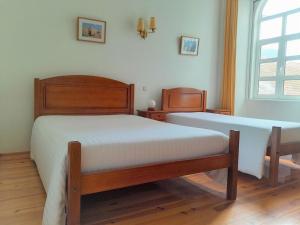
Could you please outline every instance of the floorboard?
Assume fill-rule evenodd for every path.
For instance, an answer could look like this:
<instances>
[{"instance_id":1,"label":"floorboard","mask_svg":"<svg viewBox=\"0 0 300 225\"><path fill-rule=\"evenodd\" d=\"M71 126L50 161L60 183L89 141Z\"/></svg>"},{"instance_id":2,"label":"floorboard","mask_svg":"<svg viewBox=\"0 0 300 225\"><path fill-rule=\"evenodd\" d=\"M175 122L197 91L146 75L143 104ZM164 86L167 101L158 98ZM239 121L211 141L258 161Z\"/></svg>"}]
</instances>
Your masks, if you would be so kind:
<instances>
[{"instance_id":1,"label":"floorboard","mask_svg":"<svg viewBox=\"0 0 300 225\"><path fill-rule=\"evenodd\" d=\"M296 169L291 169L286 166L281 166L280 187L270 188L266 180L259 180L247 175L239 174L238 200L233 203L225 200L224 187L210 180L207 176L200 174L127 188L84 197L82 203L82 225L102 225L107 224L130 225L239 225L300 225L300 172ZM34 163L30 159L27 153L0 157L0 225L41 225L43 206L45 202L45 193Z\"/></svg>"}]
</instances>

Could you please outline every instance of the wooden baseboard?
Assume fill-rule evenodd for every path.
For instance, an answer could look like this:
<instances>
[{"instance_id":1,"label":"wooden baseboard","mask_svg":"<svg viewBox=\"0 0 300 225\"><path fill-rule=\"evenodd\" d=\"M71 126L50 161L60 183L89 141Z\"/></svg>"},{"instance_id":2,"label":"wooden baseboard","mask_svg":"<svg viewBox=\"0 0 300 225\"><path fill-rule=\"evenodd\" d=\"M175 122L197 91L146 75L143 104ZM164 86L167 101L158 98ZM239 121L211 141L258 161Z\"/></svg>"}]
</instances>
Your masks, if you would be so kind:
<instances>
[{"instance_id":1,"label":"wooden baseboard","mask_svg":"<svg viewBox=\"0 0 300 225\"><path fill-rule=\"evenodd\" d=\"M24 159L29 159L30 157L30 152L28 151L24 151L26 152L22 152L8 153L4 153L0 154L0 160L5 161L9 160Z\"/></svg>"}]
</instances>

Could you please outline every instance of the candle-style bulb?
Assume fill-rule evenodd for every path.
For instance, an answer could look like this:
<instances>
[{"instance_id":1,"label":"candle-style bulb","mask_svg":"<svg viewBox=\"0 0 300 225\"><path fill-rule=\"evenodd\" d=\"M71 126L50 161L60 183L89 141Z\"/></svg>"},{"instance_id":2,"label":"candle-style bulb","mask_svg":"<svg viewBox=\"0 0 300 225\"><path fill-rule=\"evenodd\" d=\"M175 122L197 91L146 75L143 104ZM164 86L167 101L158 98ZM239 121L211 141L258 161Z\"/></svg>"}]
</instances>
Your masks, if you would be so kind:
<instances>
[{"instance_id":1,"label":"candle-style bulb","mask_svg":"<svg viewBox=\"0 0 300 225\"><path fill-rule=\"evenodd\" d=\"M141 18L138 19L137 31L139 32L143 32L145 29L145 27L144 20Z\"/></svg>"},{"instance_id":2,"label":"candle-style bulb","mask_svg":"<svg viewBox=\"0 0 300 225\"><path fill-rule=\"evenodd\" d=\"M151 17L150 19L150 23L149 28L153 31L155 31L157 27L156 20L156 18L155 17Z\"/></svg>"}]
</instances>

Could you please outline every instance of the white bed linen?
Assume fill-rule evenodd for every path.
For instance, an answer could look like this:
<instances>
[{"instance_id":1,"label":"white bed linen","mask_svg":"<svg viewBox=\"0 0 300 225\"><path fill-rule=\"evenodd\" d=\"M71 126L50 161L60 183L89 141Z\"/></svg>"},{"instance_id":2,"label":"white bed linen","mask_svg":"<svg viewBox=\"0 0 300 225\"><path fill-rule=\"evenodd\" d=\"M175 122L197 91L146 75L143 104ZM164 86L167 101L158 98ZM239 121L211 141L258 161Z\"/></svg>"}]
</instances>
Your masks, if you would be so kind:
<instances>
[{"instance_id":1,"label":"white bed linen","mask_svg":"<svg viewBox=\"0 0 300 225\"><path fill-rule=\"evenodd\" d=\"M209 130L193 128L159 122L135 116L127 115L113 115L111 116L46 116L38 118L35 122L32 133L31 146L31 155L37 165L40 176L46 191L47 195L43 218L43 225L60 225L65 224L65 214L64 210L65 204L66 160L68 142L76 140L82 142L82 172L88 172L97 170L106 170L130 167L148 164L189 159L221 153L227 151L228 139L225 135L219 132Z\"/></svg>"},{"instance_id":2,"label":"white bed linen","mask_svg":"<svg viewBox=\"0 0 300 225\"><path fill-rule=\"evenodd\" d=\"M171 113L167 115L167 121L171 123L194 127L197 127L216 130L228 134L229 130L235 129L240 131L240 141L239 164L239 170L245 173L256 176L258 178L262 178L263 174L264 159L272 130L272 126L277 126L282 128L282 143L286 143L296 141L300 141L300 124L296 123L280 121L266 120L242 117L232 116L201 112L194 113Z\"/></svg>"}]
</instances>

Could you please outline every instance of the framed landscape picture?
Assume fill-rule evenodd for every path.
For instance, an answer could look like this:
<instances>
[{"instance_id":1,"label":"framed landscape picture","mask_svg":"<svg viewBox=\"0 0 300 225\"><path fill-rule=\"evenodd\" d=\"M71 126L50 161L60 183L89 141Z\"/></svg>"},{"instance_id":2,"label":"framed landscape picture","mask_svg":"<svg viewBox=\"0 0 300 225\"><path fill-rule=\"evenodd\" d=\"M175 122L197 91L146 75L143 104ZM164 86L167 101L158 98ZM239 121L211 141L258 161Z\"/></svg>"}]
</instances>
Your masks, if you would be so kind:
<instances>
[{"instance_id":1,"label":"framed landscape picture","mask_svg":"<svg viewBox=\"0 0 300 225\"><path fill-rule=\"evenodd\" d=\"M180 53L181 55L185 55L198 56L199 44L200 40L199 38L183 36L181 38L181 48Z\"/></svg>"},{"instance_id":2,"label":"framed landscape picture","mask_svg":"<svg viewBox=\"0 0 300 225\"><path fill-rule=\"evenodd\" d=\"M80 17L78 17L78 40L83 41L93 42L100 43L105 43L106 41L106 22L104 21L99 20L91 19Z\"/></svg>"}]
</instances>

